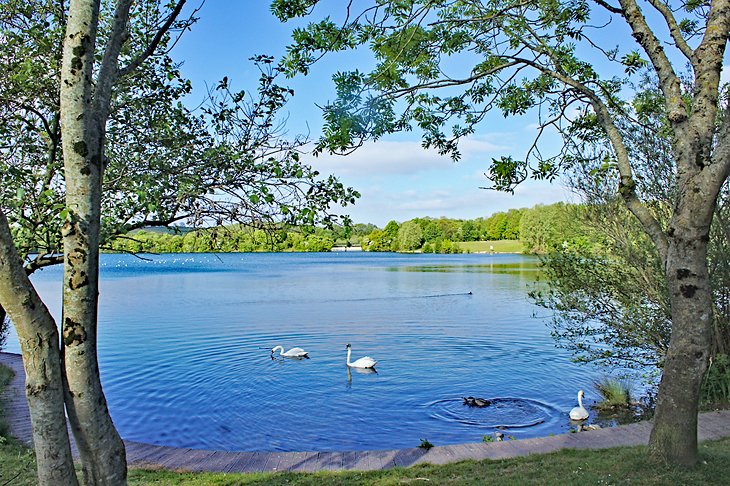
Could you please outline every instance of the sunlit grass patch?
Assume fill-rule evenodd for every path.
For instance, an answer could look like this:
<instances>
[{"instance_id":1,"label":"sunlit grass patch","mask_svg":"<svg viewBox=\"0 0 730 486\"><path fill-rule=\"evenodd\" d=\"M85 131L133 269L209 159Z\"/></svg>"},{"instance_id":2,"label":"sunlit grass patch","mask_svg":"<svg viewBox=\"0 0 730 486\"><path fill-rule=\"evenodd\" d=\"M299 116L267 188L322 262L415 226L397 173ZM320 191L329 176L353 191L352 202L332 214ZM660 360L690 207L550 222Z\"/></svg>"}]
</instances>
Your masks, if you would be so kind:
<instances>
[{"instance_id":1,"label":"sunlit grass patch","mask_svg":"<svg viewBox=\"0 0 730 486\"><path fill-rule=\"evenodd\" d=\"M493 240L491 241L479 241L457 242L458 247L466 252L479 253L485 252L486 253L492 252L499 253L523 253L523 244L518 240Z\"/></svg>"}]
</instances>

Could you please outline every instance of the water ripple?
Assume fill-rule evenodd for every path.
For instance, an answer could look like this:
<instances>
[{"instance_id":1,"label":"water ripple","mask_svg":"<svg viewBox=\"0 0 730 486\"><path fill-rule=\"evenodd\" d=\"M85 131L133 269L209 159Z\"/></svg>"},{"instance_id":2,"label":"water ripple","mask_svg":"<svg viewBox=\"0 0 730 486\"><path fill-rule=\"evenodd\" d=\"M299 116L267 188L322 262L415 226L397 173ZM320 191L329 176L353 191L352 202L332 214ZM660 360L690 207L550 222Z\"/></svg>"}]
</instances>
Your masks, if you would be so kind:
<instances>
[{"instance_id":1,"label":"water ripple","mask_svg":"<svg viewBox=\"0 0 730 486\"><path fill-rule=\"evenodd\" d=\"M573 364L565 351L556 349L545 323L532 317L536 308L526 298L526 284L533 282L535 258L505 255L393 255L365 254L289 254L161 255L146 263L127 255L103 255L100 286L99 360L103 383L113 420L124 438L163 445L220 450L360 450L418 446L423 437L437 445L480 440L486 429L506 426L515 437L532 437L566 431L578 388L589 394L594 371ZM60 319L61 270L51 269L32 275L33 281L56 318ZM345 364L347 342L353 345L353 360L366 355L378 360L377 374L348 369ZM311 360L271 359L270 349L277 345L306 348ZM468 408L458 396L490 396L494 404L484 409ZM8 338L8 351L17 351L17 339Z\"/></svg>"}]
</instances>

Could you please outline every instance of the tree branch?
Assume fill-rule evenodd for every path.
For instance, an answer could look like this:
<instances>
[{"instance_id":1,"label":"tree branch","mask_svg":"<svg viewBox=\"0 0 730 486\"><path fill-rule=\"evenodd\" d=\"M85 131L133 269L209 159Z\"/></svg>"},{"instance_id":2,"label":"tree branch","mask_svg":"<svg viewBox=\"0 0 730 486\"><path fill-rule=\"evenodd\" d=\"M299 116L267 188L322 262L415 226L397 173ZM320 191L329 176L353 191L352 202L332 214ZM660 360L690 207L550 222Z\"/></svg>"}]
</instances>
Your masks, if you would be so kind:
<instances>
[{"instance_id":1,"label":"tree branch","mask_svg":"<svg viewBox=\"0 0 730 486\"><path fill-rule=\"evenodd\" d=\"M730 25L730 0L713 0L711 4L704 35L702 41L695 51L698 60L703 61L705 55L718 56L721 64L728 40Z\"/></svg>"},{"instance_id":2,"label":"tree branch","mask_svg":"<svg viewBox=\"0 0 730 486\"><path fill-rule=\"evenodd\" d=\"M632 30L632 35L648 56L658 76L660 86L665 97L668 118L674 126L685 121L688 117L682 95L680 81L673 69L672 65L660 43L647 23L635 0L618 0L625 11L623 15Z\"/></svg>"},{"instance_id":3,"label":"tree branch","mask_svg":"<svg viewBox=\"0 0 730 486\"><path fill-rule=\"evenodd\" d=\"M624 10L620 8L615 7L607 3L606 1L602 0L593 0L594 2L608 11L612 13L618 14L623 16L624 14Z\"/></svg>"},{"instance_id":4,"label":"tree branch","mask_svg":"<svg viewBox=\"0 0 730 486\"><path fill-rule=\"evenodd\" d=\"M136 69L148 58L153 55L159 44L164 36L169 30L179 15L186 1L187 0L179 0L165 22L155 35L152 41L143 52L130 62L130 64L119 70L119 76L122 77L128 75Z\"/></svg>"},{"instance_id":5,"label":"tree branch","mask_svg":"<svg viewBox=\"0 0 730 486\"><path fill-rule=\"evenodd\" d=\"M670 34L676 45L676 46L682 53L695 67L696 61L695 53L687 43L683 36L674 16L668 5L661 0L648 0L653 7L662 14L669 29Z\"/></svg>"},{"instance_id":6,"label":"tree branch","mask_svg":"<svg viewBox=\"0 0 730 486\"><path fill-rule=\"evenodd\" d=\"M59 264L63 263L64 259L64 255L39 255L24 266L25 271L27 275L31 275L33 273L37 270L45 267Z\"/></svg>"},{"instance_id":7,"label":"tree branch","mask_svg":"<svg viewBox=\"0 0 730 486\"><path fill-rule=\"evenodd\" d=\"M128 37L128 30L129 12L133 0L118 0L116 6L112 28L99 70L94 96L95 112L99 124L98 128L102 134L108 115L112 89L119 75L118 66L118 59L122 46Z\"/></svg>"},{"instance_id":8,"label":"tree branch","mask_svg":"<svg viewBox=\"0 0 730 486\"><path fill-rule=\"evenodd\" d=\"M713 0L710 9L703 39L695 52L697 62L695 68L694 92L692 103L692 138L705 139L709 147L719 107L719 91L720 75L730 33L730 0Z\"/></svg>"},{"instance_id":9,"label":"tree branch","mask_svg":"<svg viewBox=\"0 0 730 486\"><path fill-rule=\"evenodd\" d=\"M619 190L620 195L631 212L635 215L654 242L664 264L668 253L668 240L660 224L657 220L640 200L636 193L636 184L634 179L628 151L620 132L615 124L608 108L601 98L592 89L570 77L541 65L536 62L525 59L515 59L538 70L571 87L583 94L589 99L600 124L605 131L614 150L621 179Z\"/></svg>"}]
</instances>

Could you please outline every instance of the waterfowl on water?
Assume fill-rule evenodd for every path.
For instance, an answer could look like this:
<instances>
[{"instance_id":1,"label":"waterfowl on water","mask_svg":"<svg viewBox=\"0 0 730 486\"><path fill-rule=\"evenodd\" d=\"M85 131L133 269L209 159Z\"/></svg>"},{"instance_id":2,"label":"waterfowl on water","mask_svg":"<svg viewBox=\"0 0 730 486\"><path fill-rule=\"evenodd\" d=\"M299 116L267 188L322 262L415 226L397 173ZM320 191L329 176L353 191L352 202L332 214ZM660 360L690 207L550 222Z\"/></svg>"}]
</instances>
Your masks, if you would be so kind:
<instances>
[{"instance_id":1,"label":"waterfowl on water","mask_svg":"<svg viewBox=\"0 0 730 486\"><path fill-rule=\"evenodd\" d=\"M491 405L491 401L483 398L477 398L470 396L468 397L463 397L464 404L473 407L483 408Z\"/></svg>"},{"instance_id":2,"label":"waterfowl on water","mask_svg":"<svg viewBox=\"0 0 730 486\"><path fill-rule=\"evenodd\" d=\"M584 395L583 389L578 392L578 400L579 406L572 409L569 414L571 420L581 421L585 420L589 417L589 413L584 407L582 403L582 399Z\"/></svg>"},{"instance_id":3,"label":"waterfowl on water","mask_svg":"<svg viewBox=\"0 0 730 486\"><path fill-rule=\"evenodd\" d=\"M285 352L282 346L279 345L271 349L272 356L278 349L280 352L280 356L294 358L308 358L308 352L301 348L296 347L291 349Z\"/></svg>"},{"instance_id":4,"label":"waterfowl on water","mask_svg":"<svg viewBox=\"0 0 730 486\"><path fill-rule=\"evenodd\" d=\"M351 355L351 346L349 343L346 345L347 355L347 363L346 361L348 367L366 369L373 369L378 362L372 358L367 356L360 358L353 362L350 361Z\"/></svg>"}]
</instances>

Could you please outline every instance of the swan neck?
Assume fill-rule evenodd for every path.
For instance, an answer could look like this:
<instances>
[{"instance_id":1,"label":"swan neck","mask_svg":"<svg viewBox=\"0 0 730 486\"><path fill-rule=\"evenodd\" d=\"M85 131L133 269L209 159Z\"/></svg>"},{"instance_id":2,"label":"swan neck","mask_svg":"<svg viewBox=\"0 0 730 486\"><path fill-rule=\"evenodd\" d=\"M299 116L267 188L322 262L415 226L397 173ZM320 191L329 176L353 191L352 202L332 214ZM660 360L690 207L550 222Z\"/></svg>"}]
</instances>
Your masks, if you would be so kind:
<instances>
[{"instance_id":1,"label":"swan neck","mask_svg":"<svg viewBox=\"0 0 730 486\"><path fill-rule=\"evenodd\" d=\"M584 408L582 401L582 394L578 394L578 400L579 406L580 408Z\"/></svg>"},{"instance_id":2,"label":"swan neck","mask_svg":"<svg viewBox=\"0 0 730 486\"><path fill-rule=\"evenodd\" d=\"M350 360L351 356L351 348L348 348L347 351L347 365L349 365L351 364Z\"/></svg>"}]
</instances>

